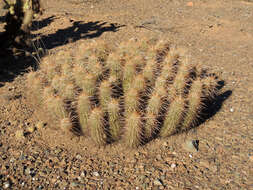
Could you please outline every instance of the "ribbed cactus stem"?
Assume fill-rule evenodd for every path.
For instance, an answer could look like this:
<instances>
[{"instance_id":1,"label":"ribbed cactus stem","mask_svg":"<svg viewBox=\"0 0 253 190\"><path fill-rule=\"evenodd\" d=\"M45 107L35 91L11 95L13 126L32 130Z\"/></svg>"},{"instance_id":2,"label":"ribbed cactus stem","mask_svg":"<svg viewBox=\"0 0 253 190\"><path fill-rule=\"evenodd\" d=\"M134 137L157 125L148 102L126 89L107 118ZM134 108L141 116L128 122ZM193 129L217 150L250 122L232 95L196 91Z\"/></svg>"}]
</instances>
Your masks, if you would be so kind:
<instances>
[{"instance_id":1,"label":"ribbed cactus stem","mask_svg":"<svg viewBox=\"0 0 253 190\"><path fill-rule=\"evenodd\" d=\"M89 63L86 68L88 73L89 73L93 74L95 78L98 78L101 74L102 76L103 70L103 66L98 62L94 62L96 63Z\"/></svg>"},{"instance_id":2,"label":"ribbed cactus stem","mask_svg":"<svg viewBox=\"0 0 253 190\"><path fill-rule=\"evenodd\" d=\"M145 88L145 80L143 75L142 74L138 74L135 78L133 82L132 83L131 88L132 88L139 92L143 91Z\"/></svg>"},{"instance_id":3,"label":"ribbed cactus stem","mask_svg":"<svg viewBox=\"0 0 253 190\"><path fill-rule=\"evenodd\" d=\"M43 103L45 103L46 102L48 98L52 98L54 95L54 89L50 86L46 86L43 90L42 94L43 98Z\"/></svg>"},{"instance_id":4,"label":"ribbed cactus stem","mask_svg":"<svg viewBox=\"0 0 253 190\"><path fill-rule=\"evenodd\" d=\"M104 112L99 108L94 108L91 112L89 119L89 125L90 133L91 137L96 144L99 145L105 145L107 141L107 137L105 129L105 127Z\"/></svg>"},{"instance_id":5,"label":"ribbed cactus stem","mask_svg":"<svg viewBox=\"0 0 253 190\"><path fill-rule=\"evenodd\" d=\"M161 87L166 87L167 81L167 79L162 76L160 76L156 79L154 87L155 90L160 88Z\"/></svg>"},{"instance_id":6,"label":"ribbed cactus stem","mask_svg":"<svg viewBox=\"0 0 253 190\"><path fill-rule=\"evenodd\" d=\"M158 41L154 46L154 47L158 53L168 51L169 49L169 45L168 41L162 40Z\"/></svg>"},{"instance_id":7,"label":"ribbed cactus stem","mask_svg":"<svg viewBox=\"0 0 253 190\"><path fill-rule=\"evenodd\" d=\"M170 103L169 108L165 116L164 124L163 125L160 132L160 136L165 137L167 137L175 133L179 130L179 125L183 116L185 107L185 100L180 96L178 96Z\"/></svg>"},{"instance_id":8,"label":"ribbed cactus stem","mask_svg":"<svg viewBox=\"0 0 253 190\"><path fill-rule=\"evenodd\" d=\"M142 142L142 128L143 124L141 116L138 112L133 112L126 117L125 122L125 131L124 138L125 144L129 147L135 147L139 146Z\"/></svg>"},{"instance_id":9,"label":"ribbed cactus stem","mask_svg":"<svg viewBox=\"0 0 253 190\"><path fill-rule=\"evenodd\" d=\"M146 122L144 126L144 133L146 138L148 139L152 138L152 137L155 133L157 129L158 124L157 115L150 112L149 111L146 115Z\"/></svg>"},{"instance_id":10,"label":"ribbed cactus stem","mask_svg":"<svg viewBox=\"0 0 253 190\"><path fill-rule=\"evenodd\" d=\"M154 83L154 71L156 66L155 65L155 61L153 60L148 60L143 70L143 75L145 79L146 80L151 83L152 86Z\"/></svg>"},{"instance_id":11,"label":"ribbed cactus stem","mask_svg":"<svg viewBox=\"0 0 253 190\"><path fill-rule=\"evenodd\" d=\"M64 63L66 64L62 64L61 67L61 74L65 77L69 79L67 80L71 80L72 78L72 73L73 75L72 68L73 70L72 65L71 63Z\"/></svg>"},{"instance_id":12,"label":"ribbed cactus stem","mask_svg":"<svg viewBox=\"0 0 253 190\"><path fill-rule=\"evenodd\" d=\"M136 63L130 60L129 62L125 63L123 70L124 74L123 72L123 86L124 92L127 92L131 87L132 81L133 83L134 78L136 75Z\"/></svg>"},{"instance_id":13,"label":"ribbed cactus stem","mask_svg":"<svg viewBox=\"0 0 253 190\"><path fill-rule=\"evenodd\" d=\"M137 40L133 38L127 41L123 41L120 45L118 51L120 55L124 57L125 56L127 56L132 55L130 56L136 55L137 45L136 47L137 43Z\"/></svg>"},{"instance_id":14,"label":"ribbed cactus stem","mask_svg":"<svg viewBox=\"0 0 253 190\"><path fill-rule=\"evenodd\" d=\"M65 109L64 104L64 103L61 97L59 97L49 96L45 101L47 109L47 111L51 114L54 119L62 119L68 117L68 114Z\"/></svg>"},{"instance_id":15,"label":"ribbed cactus stem","mask_svg":"<svg viewBox=\"0 0 253 190\"><path fill-rule=\"evenodd\" d=\"M50 83L55 76L61 74L59 73L60 67L58 63L49 61L47 62L40 67L42 67L41 69L45 71L47 78L47 79Z\"/></svg>"},{"instance_id":16,"label":"ribbed cactus stem","mask_svg":"<svg viewBox=\"0 0 253 190\"><path fill-rule=\"evenodd\" d=\"M160 77L161 77L168 80L172 75L173 77L173 65L169 63L164 63L161 70Z\"/></svg>"},{"instance_id":17,"label":"ribbed cactus stem","mask_svg":"<svg viewBox=\"0 0 253 190\"><path fill-rule=\"evenodd\" d=\"M108 102L110 102L111 98L112 89L111 88L111 83L107 80L106 80L102 82L99 88L99 98L101 107L106 110Z\"/></svg>"},{"instance_id":18,"label":"ribbed cactus stem","mask_svg":"<svg viewBox=\"0 0 253 190\"><path fill-rule=\"evenodd\" d=\"M128 114L133 112L139 110L140 103L139 100L140 100L138 91L134 89L130 89L125 95L125 103L124 101L125 109L125 116L128 115Z\"/></svg>"},{"instance_id":19,"label":"ribbed cactus stem","mask_svg":"<svg viewBox=\"0 0 253 190\"><path fill-rule=\"evenodd\" d=\"M192 84L188 97L188 109L183 121L182 126L182 130L184 130L191 127L192 123L193 125L194 123L198 117L201 110L203 106L202 105L202 93L203 85L200 79L197 80L192 83Z\"/></svg>"},{"instance_id":20,"label":"ribbed cactus stem","mask_svg":"<svg viewBox=\"0 0 253 190\"><path fill-rule=\"evenodd\" d=\"M149 100L148 99L148 104L146 109L147 113L151 113L157 116L157 118L162 104L162 98L159 93L155 91L155 92L152 93Z\"/></svg>"},{"instance_id":21,"label":"ribbed cactus stem","mask_svg":"<svg viewBox=\"0 0 253 190\"><path fill-rule=\"evenodd\" d=\"M119 80L120 78L121 80L123 75L122 68L121 58L118 54L114 53L113 53L109 55L107 59L107 63L106 68L107 66L110 71L110 75L115 77L115 78Z\"/></svg>"},{"instance_id":22,"label":"ribbed cactus stem","mask_svg":"<svg viewBox=\"0 0 253 190\"><path fill-rule=\"evenodd\" d=\"M109 103L107 107L108 115L109 113L109 118L110 132L111 136L114 141L118 140L120 138L121 126L120 108L119 101L116 99L112 99Z\"/></svg>"},{"instance_id":23,"label":"ribbed cactus stem","mask_svg":"<svg viewBox=\"0 0 253 190\"><path fill-rule=\"evenodd\" d=\"M71 118L64 118L60 120L60 127L63 131L67 132L71 130L70 129L72 128L72 123L70 119Z\"/></svg>"},{"instance_id":24,"label":"ribbed cactus stem","mask_svg":"<svg viewBox=\"0 0 253 190\"><path fill-rule=\"evenodd\" d=\"M91 111L91 106L90 97L84 92L79 95L77 103L77 111L79 119L81 129L84 134L88 131L88 121L89 115Z\"/></svg>"},{"instance_id":25,"label":"ribbed cactus stem","mask_svg":"<svg viewBox=\"0 0 253 190\"><path fill-rule=\"evenodd\" d=\"M31 72L33 73L28 74L27 78L29 87L31 89L29 89L33 95L33 99L32 101L40 106L43 102L42 92L44 87L42 80L38 77L37 77L35 72Z\"/></svg>"},{"instance_id":26,"label":"ribbed cactus stem","mask_svg":"<svg viewBox=\"0 0 253 190\"><path fill-rule=\"evenodd\" d=\"M80 81L77 82L81 85L80 86L84 92L88 94L89 96L93 96L95 94L96 86L96 82L97 78L92 74L88 74Z\"/></svg>"},{"instance_id":27,"label":"ribbed cactus stem","mask_svg":"<svg viewBox=\"0 0 253 190\"><path fill-rule=\"evenodd\" d=\"M175 76L173 85L177 92L179 94L183 95L183 93L184 93L187 82L188 79L189 81L190 70L191 66L189 64L185 59L184 61L182 61L181 65L178 66L178 68L177 75Z\"/></svg>"},{"instance_id":28,"label":"ribbed cactus stem","mask_svg":"<svg viewBox=\"0 0 253 190\"><path fill-rule=\"evenodd\" d=\"M217 96L217 81L215 77L216 76L209 76L203 79L201 79L201 80L203 84L203 92L206 97L208 97L213 98L216 94Z\"/></svg>"},{"instance_id":29,"label":"ribbed cactus stem","mask_svg":"<svg viewBox=\"0 0 253 190\"><path fill-rule=\"evenodd\" d=\"M93 43L94 52L99 61L102 62L106 60L110 51L111 51L111 49L108 45L108 44L104 42L100 43L94 42L96 43Z\"/></svg>"},{"instance_id":30,"label":"ribbed cactus stem","mask_svg":"<svg viewBox=\"0 0 253 190\"><path fill-rule=\"evenodd\" d=\"M64 89L65 85L63 80L64 78L59 75L57 75L52 79L51 86L58 92L60 92Z\"/></svg>"},{"instance_id":31,"label":"ribbed cactus stem","mask_svg":"<svg viewBox=\"0 0 253 190\"><path fill-rule=\"evenodd\" d=\"M67 83L64 89L62 89L61 94L64 99L70 100L74 100L75 96L75 86L73 84L69 83L68 85Z\"/></svg>"},{"instance_id":32,"label":"ribbed cactus stem","mask_svg":"<svg viewBox=\"0 0 253 190\"><path fill-rule=\"evenodd\" d=\"M168 93L165 87L163 86L159 86L154 89L155 94L156 92L158 96L159 94L159 97L163 100L165 100L167 98L168 94Z\"/></svg>"}]
</instances>

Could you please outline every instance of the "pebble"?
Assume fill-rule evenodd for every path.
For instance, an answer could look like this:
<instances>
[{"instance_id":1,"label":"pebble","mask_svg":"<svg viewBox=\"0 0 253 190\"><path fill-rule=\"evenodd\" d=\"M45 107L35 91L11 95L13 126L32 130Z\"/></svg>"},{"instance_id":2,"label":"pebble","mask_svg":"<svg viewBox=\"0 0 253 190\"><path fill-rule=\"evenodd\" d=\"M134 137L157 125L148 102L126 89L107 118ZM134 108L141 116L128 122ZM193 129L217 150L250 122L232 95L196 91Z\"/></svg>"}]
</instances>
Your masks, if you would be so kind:
<instances>
[{"instance_id":1,"label":"pebble","mask_svg":"<svg viewBox=\"0 0 253 190\"><path fill-rule=\"evenodd\" d=\"M100 176L98 172L93 172L93 175L97 177L99 177Z\"/></svg>"},{"instance_id":2,"label":"pebble","mask_svg":"<svg viewBox=\"0 0 253 190\"><path fill-rule=\"evenodd\" d=\"M15 134L15 135L18 140L24 139L24 134L23 130L17 130Z\"/></svg>"},{"instance_id":3,"label":"pebble","mask_svg":"<svg viewBox=\"0 0 253 190\"><path fill-rule=\"evenodd\" d=\"M76 157L76 159L81 160L82 158L82 156L78 154Z\"/></svg>"},{"instance_id":4,"label":"pebble","mask_svg":"<svg viewBox=\"0 0 253 190\"><path fill-rule=\"evenodd\" d=\"M33 126L29 126L27 129L27 130L29 133L33 133L35 131L35 127Z\"/></svg>"},{"instance_id":5,"label":"pebble","mask_svg":"<svg viewBox=\"0 0 253 190\"><path fill-rule=\"evenodd\" d=\"M188 140L184 143L183 143L182 147L187 151L192 152L197 152L198 151L199 141L197 140Z\"/></svg>"},{"instance_id":6,"label":"pebble","mask_svg":"<svg viewBox=\"0 0 253 190\"><path fill-rule=\"evenodd\" d=\"M82 171L80 175L82 176L80 177L85 177L86 176L86 172L84 171Z\"/></svg>"},{"instance_id":7,"label":"pebble","mask_svg":"<svg viewBox=\"0 0 253 190\"><path fill-rule=\"evenodd\" d=\"M177 166L175 163L172 163L171 166L172 170L173 169Z\"/></svg>"},{"instance_id":8,"label":"pebble","mask_svg":"<svg viewBox=\"0 0 253 190\"><path fill-rule=\"evenodd\" d=\"M4 189L6 189L10 188L10 183L9 182L5 182L3 185Z\"/></svg>"},{"instance_id":9,"label":"pebble","mask_svg":"<svg viewBox=\"0 0 253 190\"><path fill-rule=\"evenodd\" d=\"M162 186L163 185L161 180L160 179L157 179L154 181L154 185Z\"/></svg>"},{"instance_id":10,"label":"pebble","mask_svg":"<svg viewBox=\"0 0 253 190\"><path fill-rule=\"evenodd\" d=\"M234 112L234 108L230 108L230 112Z\"/></svg>"}]
</instances>

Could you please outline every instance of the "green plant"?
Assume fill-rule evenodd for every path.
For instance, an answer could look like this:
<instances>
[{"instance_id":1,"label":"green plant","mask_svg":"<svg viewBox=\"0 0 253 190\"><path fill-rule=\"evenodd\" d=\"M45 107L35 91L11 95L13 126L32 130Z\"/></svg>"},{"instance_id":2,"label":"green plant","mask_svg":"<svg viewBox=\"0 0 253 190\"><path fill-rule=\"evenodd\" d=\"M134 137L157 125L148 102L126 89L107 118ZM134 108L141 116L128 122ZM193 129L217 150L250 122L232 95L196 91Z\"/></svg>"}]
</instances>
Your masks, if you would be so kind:
<instances>
[{"instance_id":1,"label":"green plant","mask_svg":"<svg viewBox=\"0 0 253 190\"><path fill-rule=\"evenodd\" d=\"M47 58L42 61L39 71L29 73L27 77L28 91L28 95L35 104L40 108L48 110L39 113L43 115L46 112L49 122L57 122L59 126L65 129L71 130L72 117L77 118L79 122L79 127L83 134L89 136L96 144L101 145L117 141L121 142L130 147L136 147L158 136L167 137L181 131L187 130L194 126L197 122L205 105L205 100L212 98L218 93L217 82L217 78L213 75L209 74L189 63L187 55L184 51L178 48L174 48L166 41L160 41L152 39L143 41L133 40L123 43L117 47L111 48L107 45L94 42L82 44L76 52L76 54L69 54L65 56L64 52L59 53L60 56L56 55Z\"/></svg>"}]
</instances>

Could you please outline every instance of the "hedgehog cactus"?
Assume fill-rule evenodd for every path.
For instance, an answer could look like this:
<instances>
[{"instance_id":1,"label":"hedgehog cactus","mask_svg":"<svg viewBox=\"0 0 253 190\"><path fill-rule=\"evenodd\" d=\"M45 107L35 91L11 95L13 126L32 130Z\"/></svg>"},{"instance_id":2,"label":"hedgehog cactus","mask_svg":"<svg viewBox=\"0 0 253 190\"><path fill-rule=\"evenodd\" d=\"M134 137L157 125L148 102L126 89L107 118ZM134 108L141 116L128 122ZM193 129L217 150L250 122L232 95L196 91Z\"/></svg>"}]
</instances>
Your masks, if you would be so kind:
<instances>
[{"instance_id":1,"label":"hedgehog cactus","mask_svg":"<svg viewBox=\"0 0 253 190\"><path fill-rule=\"evenodd\" d=\"M99 145L103 145L117 141L124 143L127 147L136 147L152 139L157 136L167 137L180 131L187 130L197 123L204 105L204 100L211 98L218 93L217 84L217 79L212 75L197 70L193 64L190 64L185 52L179 49L170 47L168 41L146 40L142 41L134 40L130 40L129 42L125 42L113 49L108 48L104 43L101 46L95 42L81 45L72 58L66 57L67 61L63 62L54 58L47 58L41 64L39 71L29 73L27 79L27 83L30 90L28 95L36 104L47 110L48 118L57 122L62 129L70 131L73 126L71 117L77 118L80 130L85 135L90 136L93 141ZM64 54L61 54L61 59L65 59Z\"/></svg>"}]
</instances>

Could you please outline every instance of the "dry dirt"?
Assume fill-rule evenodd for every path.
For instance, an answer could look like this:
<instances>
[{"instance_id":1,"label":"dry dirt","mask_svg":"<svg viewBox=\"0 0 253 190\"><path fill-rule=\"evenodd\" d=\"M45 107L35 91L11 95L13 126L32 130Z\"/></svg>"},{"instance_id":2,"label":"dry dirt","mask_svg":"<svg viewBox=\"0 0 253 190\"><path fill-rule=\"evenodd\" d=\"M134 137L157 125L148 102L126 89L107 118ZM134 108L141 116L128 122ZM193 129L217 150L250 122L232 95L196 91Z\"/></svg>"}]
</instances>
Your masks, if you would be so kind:
<instances>
[{"instance_id":1,"label":"dry dirt","mask_svg":"<svg viewBox=\"0 0 253 190\"><path fill-rule=\"evenodd\" d=\"M205 189L215 190L220 189L253 189L253 73L253 2L240 0L196 0L191 2L183 0L43 0L45 11L38 21L33 23L35 44L37 48L41 47L51 54L61 49L70 50L80 43L90 39L96 40L101 39L117 44L131 38L140 38L147 35L167 38L175 44L186 47L193 61L220 73L225 83L216 105L212 105L213 112L206 121L186 134L179 134L170 138L157 140L135 150L129 150L117 145L111 145L104 148L91 147L92 145L81 143L79 137L67 136L48 129L48 125L39 128L39 118L33 114L34 108L28 104L25 92L25 72L39 63L39 58L35 61L11 59L8 64L4 61L0 65L0 189L148 189L182 189L186 190ZM183 145L192 140L199 140L199 151L185 149Z\"/></svg>"}]
</instances>

